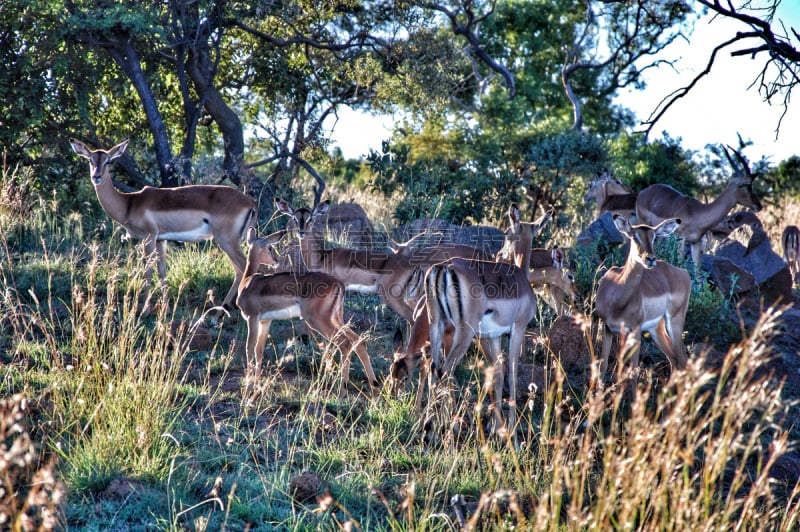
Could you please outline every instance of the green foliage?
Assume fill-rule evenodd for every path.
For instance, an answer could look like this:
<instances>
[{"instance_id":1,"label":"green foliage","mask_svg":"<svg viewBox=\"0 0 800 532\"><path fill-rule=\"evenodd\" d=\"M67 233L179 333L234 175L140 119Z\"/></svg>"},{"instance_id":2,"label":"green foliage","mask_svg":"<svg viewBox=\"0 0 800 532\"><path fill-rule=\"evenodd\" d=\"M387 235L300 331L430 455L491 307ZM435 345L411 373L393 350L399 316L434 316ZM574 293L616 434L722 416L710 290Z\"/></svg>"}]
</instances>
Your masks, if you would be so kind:
<instances>
[{"instance_id":1,"label":"green foliage","mask_svg":"<svg viewBox=\"0 0 800 532\"><path fill-rule=\"evenodd\" d=\"M784 195L795 198L800 198L800 156L793 156L788 159L779 163L776 168L769 169L763 177L764 181L769 184L770 192L777 195Z\"/></svg>"},{"instance_id":2,"label":"green foliage","mask_svg":"<svg viewBox=\"0 0 800 532\"><path fill-rule=\"evenodd\" d=\"M661 139L647 142L642 135L623 134L608 142L608 148L611 170L634 191L639 191L653 184L660 183L671 185L683 194L694 195L698 186L698 167L692 160L692 152L684 150L680 145L680 139L674 139L665 133Z\"/></svg>"}]
</instances>

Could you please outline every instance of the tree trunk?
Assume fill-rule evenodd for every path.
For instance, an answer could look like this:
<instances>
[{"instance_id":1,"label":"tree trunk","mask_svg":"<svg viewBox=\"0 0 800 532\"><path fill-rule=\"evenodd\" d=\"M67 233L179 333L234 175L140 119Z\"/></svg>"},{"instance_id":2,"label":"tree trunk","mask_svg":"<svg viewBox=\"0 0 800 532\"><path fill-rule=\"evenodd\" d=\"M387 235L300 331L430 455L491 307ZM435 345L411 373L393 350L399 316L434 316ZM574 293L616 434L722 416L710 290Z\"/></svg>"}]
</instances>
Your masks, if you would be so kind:
<instances>
[{"instance_id":1,"label":"tree trunk","mask_svg":"<svg viewBox=\"0 0 800 532\"><path fill-rule=\"evenodd\" d=\"M108 49L110 54L119 65L131 81L139 96L153 137L153 143L160 174L162 186L173 186L177 184L175 172L172 166L172 154L165 126L161 116L154 96L151 90L141 66L139 57L129 40L126 38L114 43Z\"/></svg>"}]
</instances>

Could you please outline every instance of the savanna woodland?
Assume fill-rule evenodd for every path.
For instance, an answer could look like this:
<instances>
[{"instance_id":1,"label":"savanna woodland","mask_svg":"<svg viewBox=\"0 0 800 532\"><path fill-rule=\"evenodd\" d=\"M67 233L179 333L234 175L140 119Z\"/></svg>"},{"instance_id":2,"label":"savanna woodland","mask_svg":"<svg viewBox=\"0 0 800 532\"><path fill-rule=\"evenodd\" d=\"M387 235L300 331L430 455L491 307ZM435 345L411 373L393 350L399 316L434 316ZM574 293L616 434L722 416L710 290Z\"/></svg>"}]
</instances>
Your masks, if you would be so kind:
<instances>
[{"instance_id":1,"label":"savanna woodland","mask_svg":"<svg viewBox=\"0 0 800 532\"><path fill-rule=\"evenodd\" d=\"M750 157L746 123L735 147L709 137L707 149L693 152L659 130L659 120L727 54L761 66L754 84L729 91L757 91L768 104L787 109L800 79L800 31L774 16L780 0L624 0L164 0L155 2L80 0L0 0L0 196L0 528L4 530L446 530L462 529L583 530L797 530L800 516L800 315L795 270L784 262L798 246L786 226L800 224L800 157L779 161ZM708 67L639 122L617 97L623 90L654 91L642 78L649 69L671 68L671 47L708 16L739 25L713 49L692 51L708 58ZM330 139L344 110L398 117L379 150L348 160ZM412 258L458 249L473 245L486 261ZM531 247L545 250L545 265L530 270ZM690 209L676 190L708 205ZM607 372L603 361L603 337L611 342ZM505 254L492 263L507 227ZM462 294L454 282L477 278ZM515 282L489 290L503 274ZM671 235L652 243L653 228ZM617 204L599 193L609 185Z\"/></svg>"}]
</instances>

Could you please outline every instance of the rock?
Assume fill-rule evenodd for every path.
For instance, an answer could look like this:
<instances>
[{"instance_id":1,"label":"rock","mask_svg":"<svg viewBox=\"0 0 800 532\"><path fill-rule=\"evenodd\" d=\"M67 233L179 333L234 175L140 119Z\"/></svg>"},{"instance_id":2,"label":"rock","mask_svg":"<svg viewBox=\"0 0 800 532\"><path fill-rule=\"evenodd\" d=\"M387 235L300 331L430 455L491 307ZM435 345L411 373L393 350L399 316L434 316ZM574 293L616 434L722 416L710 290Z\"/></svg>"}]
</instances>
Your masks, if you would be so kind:
<instances>
[{"instance_id":1,"label":"rock","mask_svg":"<svg viewBox=\"0 0 800 532\"><path fill-rule=\"evenodd\" d=\"M771 243L763 229L745 224L733 230L726 241L719 246L711 259L703 258L703 267L709 272L714 283L728 293L736 293L760 303L762 298L764 306L770 306L782 300L785 302L791 298L792 280L788 267L781 257L772 250ZM735 288L732 284L731 277L734 273L738 277ZM729 261L732 265L725 262Z\"/></svg>"},{"instance_id":2,"label":"rock","mask_svg":"<svg viewBox=\"0 0 800 532\"><path fill-rule=\"evenodd\" d=\"M311 232L314 237L323 238L351 248L371 248L373 244L373 227L363 208L356 203L330 204L327 212L322 218L315 220L311 228ZM287 230L292 234L294 240L296 240L296 222L290 218L286 226Z\"/></svg>"},{"instance_id":3,"label":"rock","mask_svg":"<svg viewBox=\"0 0 800 532\"><path fill-rule=\"evenodd\" d=\"M580 324L571 316L559 316L552 324L547 340L549 349L559 360L565 371L569 374L581 374L589 368L591 363L585 337Z\"/></svg>"},{"instance_id":4,"label":"rock","mask_svg":"<svg viewBox=\"0 0 800 532\"><path fill-rule=\"evenodd\" d=\"M210 349L213 339L209 330L201 325L193 329L190 323L183 320L174 320L170 322L170 334L173 339L181 339L189 334L188 347L190 351L205 351Z\"/></svg>"},{"instance_id":5,"label":"rock","mask_svg":"<svg viewBox=\"0 0 800 532\"><path fill-rule=\"evenodd\" d=\"M621 245L626 241L616 228L613 222L611 212L606 212L581 231L576 240L576 244L582 246L589 246L597 241L602 240L613 246Z\"/></svg>"},{"instance_id":6,"label":"rock","mask_svg":"<svg viewBox=\"0 0 800 532\"><path fill-rule=\"evenodd\" d=\"M326 488L326 484L316 472L312 471L306 471L290 480L289 489L289 493L292 498L299 502L305 502L316 499L317 496L322 494Z\"/></svg>"},{"instance_id":7,"label":"rock","mask_svg":"<svg viewBox=\"0 0 800 532\"><path fill-rule=\"evenodd\" d=\"M481 225L469 226L461 226L452 224L440 219L418 219L409 224L398 227L393 232L393 239L399 242L405 242L417 236L411 245L415 247L422 247L434 245L452 244L472 246L492 255L496 254L502 246L504 239L503 231L495 227Z\"/></svg>"}]
</instances>

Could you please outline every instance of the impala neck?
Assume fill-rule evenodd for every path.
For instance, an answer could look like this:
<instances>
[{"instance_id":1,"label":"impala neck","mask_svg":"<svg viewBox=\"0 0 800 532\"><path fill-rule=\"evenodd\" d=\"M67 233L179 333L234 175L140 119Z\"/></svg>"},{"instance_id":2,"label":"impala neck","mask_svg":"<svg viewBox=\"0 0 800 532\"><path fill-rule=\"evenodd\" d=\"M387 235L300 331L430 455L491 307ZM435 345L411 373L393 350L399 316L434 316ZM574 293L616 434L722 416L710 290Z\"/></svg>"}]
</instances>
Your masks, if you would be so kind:
<instances>
[{"instance_id":1,"label":"impala neck","mask_svg":"<svg viewBox=\"0 0 800 532\"><path fill-rule=\"evenodd\" d=\"M129 199L126 194L122 193L115 188L110 175L105 175L100 183L94 185L99 202L108 215L120 224L125 225L128 221Z\"/></svg>"},{"instance_id":2,"label":"impala neck","mask_svg":"<svg viewBox=\"0 0 800 532\"><path fill-rule=\"evenodd\" d=\"M719 196L709 203L702 206L703 214L703 219L712 220L718 220L712 226L725 217L733 206L737 204L736 195L738 185L730 180Z\"/></svg>"},{"instance_id":3,"label":"impala neck","mask_svg":"<svg viewBox=\"0 0 800 532\"><path fill-rule=\"evenodd\" d=\"M299 236L299 242L302 259L307 270L317 270L321 268L323 262L322 258L324 250L324 241L322 237L313 235L309 228L303 236Z\"/></svg>"},{"instance_id":4,"label":"impala neck","mask_svg":"<svg viewBox=\"0 0 800 532\"><path fill-rule=\"evenodd\" d=\"M527 271L532 250L533 236L533 224L531 223L520 222L520 230L519 235L518 250L515 256L515 263L518 268L522 268Z\"/></svg>"}]
</instances>

